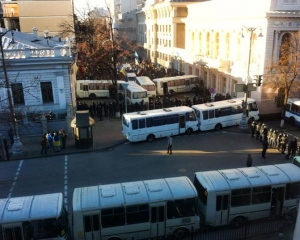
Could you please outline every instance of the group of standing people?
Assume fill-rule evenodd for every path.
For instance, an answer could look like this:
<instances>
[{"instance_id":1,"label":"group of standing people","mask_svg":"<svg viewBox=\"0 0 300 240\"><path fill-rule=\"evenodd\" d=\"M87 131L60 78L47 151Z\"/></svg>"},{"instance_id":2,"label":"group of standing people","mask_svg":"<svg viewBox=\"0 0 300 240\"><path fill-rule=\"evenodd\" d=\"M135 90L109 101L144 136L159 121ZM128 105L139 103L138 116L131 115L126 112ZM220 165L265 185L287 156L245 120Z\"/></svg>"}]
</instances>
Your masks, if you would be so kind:
<instances>
[{"instance_id":1,"label":"group of standing people","mask_svg":"<svg viewBox=\"0 0 300 240\"><path fill-rule=\"evenodd\" d=\"M62 130L52 132L48 131L47 133L44 133L42 139L40 143L41 145L41 155L45 154L46 156L48 150L52 150L55 152L60 152L62 148L63 149L66 148L66 144L67 134L64 129L60 129Z\"/></svg>"},{"instance_id":2,"label":"group of standing people","mask_svg":"<svg viewBox=\"0 0 300 240\"><path fill-rule=\"evenodd\" d=\"M251 136L262 142L262 158L266 158L265 154L266 154L267 149L271 147L271 148L276 149L283 154L287 154L285 156L286 159L296 156L298 147L298 141L296 137L292 139L289 140L288 135L289 134L279 132L279 131L271 128L269 129L266 124L257 121L253 121L251 124Z\"/></svg>"}]
</instances>

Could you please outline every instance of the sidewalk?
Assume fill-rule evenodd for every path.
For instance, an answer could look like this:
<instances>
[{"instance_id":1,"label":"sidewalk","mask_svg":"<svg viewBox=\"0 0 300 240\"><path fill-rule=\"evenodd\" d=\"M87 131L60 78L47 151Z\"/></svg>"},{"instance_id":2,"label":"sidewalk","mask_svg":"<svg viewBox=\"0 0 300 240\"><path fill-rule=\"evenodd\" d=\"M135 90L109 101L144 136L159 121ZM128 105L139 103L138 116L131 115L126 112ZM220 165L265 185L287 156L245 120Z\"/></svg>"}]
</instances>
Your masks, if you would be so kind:
<instances>
[{"instance_id":1,"label":"sidewalk","mask_svg":"<svg viewBox=\"0 0 300 240\"><path fill-rule=\"evenodd\" d=\"M41 155L40 150L41 152L40 139L36 142L23 143L24 153L20 155L11 156L10 160L14 160L45 157L53 156L58 155L67 155L85 152L97 151L106 150L113 147L126 142L126 139L123 137L122 132L121 119L105 117L103 121L99 121L98 119L95 119L95 124L92 128L93 132L93 147L85 149L80 149L75 147L75 140L71 133L69 134L66 141L66 148L61 150L60 152L55 152L51 150L47 150L47 155Z\"/></svg>"}]
</instances>

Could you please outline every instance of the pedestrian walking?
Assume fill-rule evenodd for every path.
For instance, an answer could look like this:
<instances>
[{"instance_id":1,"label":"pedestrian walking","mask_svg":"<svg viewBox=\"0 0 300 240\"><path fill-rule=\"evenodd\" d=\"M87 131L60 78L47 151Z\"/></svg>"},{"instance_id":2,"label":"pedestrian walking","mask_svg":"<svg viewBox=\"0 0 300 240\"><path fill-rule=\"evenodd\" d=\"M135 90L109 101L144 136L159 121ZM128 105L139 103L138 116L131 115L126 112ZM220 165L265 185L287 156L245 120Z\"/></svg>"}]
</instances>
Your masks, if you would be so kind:
<instances>
[{"instance_id":1,"label":"pedestrian walking","mask_svg":"<svg viewBox=\"0 0 300 240\"><path fill-rule=\"evenodd\" d=\"M265 155L268 148L268 141L267 136L265 136L262 141L263 148L262 151L262 157L265 158L267 157Z\"/></svg>"},{"instance_id":2,"label":"pedestrian walking","mask_svg":"<svg viewBox=\"0 0 300 240\"><path fill-rule=\"evenodd\" d=\"M248 154L247 161L246 160L246 165L247 167L251 167L252 165L252 159L251 154Z\"/></svg>"},{"instance_id":3,"label":"pedestrian walking","mask_svg":"<svg viewBox=\"0 0 300 240\"><path fill-rule=\"evenodd\" d=\"M42 138L41 143L40 141L41 149L41 154L42 156L44 152L46 156L47 154L47 139L46 135L48 134L45 133Z\"/></svg>"},{"instance_id":4,"label":"pedestrian walking","mask_svg":"<svg viewBox=\"0 0 300 240\"><path fill-rule=\"evenodd\" d=\"M169 136L167 138L167 144L168 142L167 149L167 154L170 154L171 156L172 152L172 138L173 137Z\"/></svg>"}]
</instances>

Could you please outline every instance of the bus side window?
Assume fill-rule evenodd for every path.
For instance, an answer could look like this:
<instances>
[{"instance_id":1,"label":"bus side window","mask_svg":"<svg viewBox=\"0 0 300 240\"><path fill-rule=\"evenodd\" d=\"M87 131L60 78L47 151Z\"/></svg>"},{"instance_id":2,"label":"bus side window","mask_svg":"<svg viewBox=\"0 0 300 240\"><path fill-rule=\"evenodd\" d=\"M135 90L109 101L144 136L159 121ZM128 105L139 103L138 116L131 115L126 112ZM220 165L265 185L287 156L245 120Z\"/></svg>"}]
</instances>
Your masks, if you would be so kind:
<instances>
[{"instance_id":1,"label":"bus side window","mask_svg":"<svg viewBox=\"0 0 300 240\"><path fill-rule=\"evenodd\" d=\"M148 127L152 127L153 126L153 122L152 118L146 118L146 126Z\"/></svg>"},{"instance_id":2,"label":"bus side window","mask_svg":"<svg viewBox=\"0 0 300 240\"><path fill-rule=\"evenodd\" d=\"M202 112L203 118L203 120L207 120L208 118L208 111L204 111Z\"/></svg>"},{"instance_id":3,"label":"bus side window","mask_svg":"<svg viewBox=\"0 0 300 240\"><path fill-rule=\"evenodd\" d=\"M139 129L145 128L145 119L139 119Z\"/></svg>"},{"instance_id":4,"label":"bus side window","mask_svg":"<svg viewBox=\"0 0 300 240\"><path fill-rule=\"evenodd\" d=\"M138 120L132 120L131 122L132 126L132 130L134 130L138 129Z\"/></svg>"},{"instance_id":5,"label":"bus side window","mask_svg":"<svg viewBox=\"0 0 300 240\"><path fill-rule=\"evenodd\" d=\"M209 119L213 119L214 117L214 115L215 111L213 110L209 110Z\"/></svg>"},{"instance_id":6,"label":"bus side window","mask_svg":"<svg viewBox=\"0 0 300 240\"><path fill-rule=\"evenodd\" d=\"M215 118L221 117L220 116L220 109L215 109Z\"/></svg>"}]
</instances>

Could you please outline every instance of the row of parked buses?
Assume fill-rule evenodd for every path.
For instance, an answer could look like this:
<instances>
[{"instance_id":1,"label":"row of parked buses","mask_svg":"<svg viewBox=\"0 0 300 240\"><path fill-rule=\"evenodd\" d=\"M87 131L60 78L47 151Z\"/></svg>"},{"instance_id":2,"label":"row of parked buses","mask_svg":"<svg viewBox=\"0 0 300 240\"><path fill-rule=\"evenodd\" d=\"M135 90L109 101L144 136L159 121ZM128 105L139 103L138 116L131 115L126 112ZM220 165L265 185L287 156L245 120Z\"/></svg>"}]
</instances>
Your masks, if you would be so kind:
<instances>
[{"instance_id":1,"label":"row of parked buses","mask_svg":"<svg viewBox=\"0 0 300 240\"><path fill-rule=\"evenodd\" d=\"M187 235L198 230L200 225L219 226L230 224L240 224L244 221L288 214L295 218L297 214L300 197L300 168L292 163L242 168L195 172L193 183L186 176L130 182L75 188L72 199L72 220L68 219L68 214L64 207L62 193L0 199L0 239L7 240L52 239L63 239L86 240L98 239L105 240L146 239L171 235L173 239L182 239Z\"/></svg>"},{"instance_id":2,"label":"row of parked buses","mask_svg":"<svg viewBox=\"0 0 300 240\"><path fill-rule=\"evenodd\" d=\"M198 130L202 131L213 130L219 130L225 127L233 126L239 124L242 118L243 111L242 106L243 102L243 98L237 98L226 100L202 104L193 105L192 107L183 106L143 111L123 114L122 119L122 133L130 142L145 141L152 141L157 138L182 134L189 134ZM259 110L254 99L248 98L247 103L247 112L249 120L249 123L259 118Z\"/></svg>"},{"instance_id":3,"label":"row of parked buses","mask_svg":"<svg viewBox=\"0 0 300 240\"><path fill-rule=\"evenodd\" d=\"M175 92L196 92L196 87L199 83L199 77L195 75L183 75L185 76L180 76L160 78L153 79L153 82L148 76L141 76L132 78L128 78L126 82L130 83L134 82L145 90L147 91L147 97L154 97L164 95ZM97 97L109 97L109 91L112 86L112 80L76 80L76 94L78 98L87 98L94 99ZM122 83L125 83L125 81L117 80L118 89L121 94L123 90L122 87Z\"/></svg>"}]
</instances>

